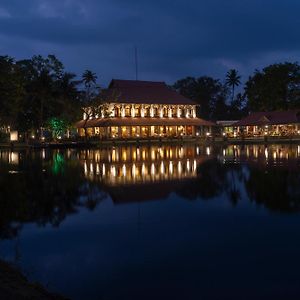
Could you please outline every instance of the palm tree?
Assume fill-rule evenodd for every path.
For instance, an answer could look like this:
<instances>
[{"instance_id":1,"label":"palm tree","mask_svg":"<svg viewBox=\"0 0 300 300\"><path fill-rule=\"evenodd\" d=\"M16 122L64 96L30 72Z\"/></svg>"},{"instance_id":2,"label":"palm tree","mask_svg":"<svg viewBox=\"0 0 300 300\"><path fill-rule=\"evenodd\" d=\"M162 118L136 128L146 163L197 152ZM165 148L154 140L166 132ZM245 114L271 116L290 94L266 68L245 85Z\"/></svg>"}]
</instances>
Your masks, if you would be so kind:
<instances>
[{"instance_id":1,"label":"palm tree","mask_svg":"<svg viewBox=\"0 0 300 300\"><path fill-rule=\"evenodd\" d=\"M83 112L87 115L86 116L83 127L85 132L85 139L87 142L87 130L86 125L88 121L92 115L95 115L95 109L98 109L98 105L97 107L94 102L99 91L99 89L96 84L97 76L95 73L89 70L85 70L83 74L82 75L82 82L83 82L85 86L85 90L83 94L84 98L82 99L86 102L84 106L89 106L88 110L84 107L82 107Z\"/></svg>"},{"instance_id":2,"label":"palm tree","mask_svg":"<svg viewBox=\"0 0 300 300\"><path fill-rule=\"evenodd\" d=\"M83 82L86 88L90 88L92 86L90 85L96 84L97 77L96 73L93 72L89 70L86 70L83 74L82 76Z\"/></svg>"},{"instance_id":3,"label":"palm tree","mask_svg":"<svg viewBox=\"0 0 300 300\"><path fill-rule=\"evenodd\" d=\"M240 78L241 80L241 76L239 75L237 70L233 69L232 69L228 71L226 75L226 84L232 88L232 100L233 102L234 98L235 87L240 85L241 83Z\"/></svg>"}]
</instances>

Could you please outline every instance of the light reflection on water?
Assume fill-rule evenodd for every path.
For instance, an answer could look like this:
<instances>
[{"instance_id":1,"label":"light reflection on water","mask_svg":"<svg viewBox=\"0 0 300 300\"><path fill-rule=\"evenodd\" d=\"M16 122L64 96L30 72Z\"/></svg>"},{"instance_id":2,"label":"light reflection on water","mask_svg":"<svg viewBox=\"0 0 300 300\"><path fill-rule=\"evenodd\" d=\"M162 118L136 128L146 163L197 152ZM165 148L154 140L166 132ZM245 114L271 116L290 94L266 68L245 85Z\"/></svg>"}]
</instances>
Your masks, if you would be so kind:
<instances>
[{"instance_id":1,"label":"light reflection on water","mask_svg":"<svg viewBox=\"0 0 300 300\"><path fill-rule=\"evenodd\" d=\"M257 299L258 295L264 299L298 299L300 280L298 273L300 267L298 233L300 229L300 145L243 145L215 146L188 145L184 146L128 146L82 150L0 151L0 257L14 261L29 273L29 277L48 285L52 289L76 299L165 299L169 296L174 299Z\"/></svg>"}]
</instances>

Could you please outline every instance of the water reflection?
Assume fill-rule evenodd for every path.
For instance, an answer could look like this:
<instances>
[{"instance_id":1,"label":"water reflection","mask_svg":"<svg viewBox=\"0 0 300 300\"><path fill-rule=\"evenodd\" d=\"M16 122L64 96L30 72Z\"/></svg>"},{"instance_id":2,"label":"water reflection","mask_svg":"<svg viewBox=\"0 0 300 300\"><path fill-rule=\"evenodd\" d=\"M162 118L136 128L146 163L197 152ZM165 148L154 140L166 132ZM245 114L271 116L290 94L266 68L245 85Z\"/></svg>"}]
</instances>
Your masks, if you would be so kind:
<instances>
[{"instance_id":1,"label":"water reflection","mask_svg":"<svg viewBox=\"0 0 300 300\"><path fill-rule=\"evenodd\" d=\"M300 145L249 145L243 146L233 145L226 147L209 147L197 145L180 146L128 146L87 150L43 151L0 151L0 237L9 238L16 236L24 223L34 222L41 226L48 224L58 226L68 215L76 213L81 206L93 211L103 199L110 199L116 204L162 199L166 199L173 193L187 200L204 200L224 198L235 207L241 202L247 202L262 206L271 211L300 212L300 173L299 169Z\"/></svg>"},{"instance_id":2,"label":"water reflection","mask_svg":"<svg viewBox=\"0 0 300 300\"><path fill-rule=\"evenodd\" d=\"M162 147L153 146L151 147L134 147L125 147L88 151L81 151L79 155L81 163L83 163L84 173L87 179L94 181L98 181L110 186L114 186L122 184L131 184L155 182L160 182L168 180L174 180L192 178L197 177L197 166L207 158L203 155L200 156L199 147L197 155L197 146L183 147L170 146Z\"/></svg>"},{"instance_id":3,"label":"water reflection","mask_svg":"<svg viewBox=\"0 0 300 300\"><path fill-rule=\"evenodd\" d=\"M221 157L227 162L229 161L240 162L258 162L264 165L270 163L274 165L278 164L286 164L293 163L300 159L300 146L298 145L243 145L231 145L223 149Z\"/></svg>"}]
</instances>

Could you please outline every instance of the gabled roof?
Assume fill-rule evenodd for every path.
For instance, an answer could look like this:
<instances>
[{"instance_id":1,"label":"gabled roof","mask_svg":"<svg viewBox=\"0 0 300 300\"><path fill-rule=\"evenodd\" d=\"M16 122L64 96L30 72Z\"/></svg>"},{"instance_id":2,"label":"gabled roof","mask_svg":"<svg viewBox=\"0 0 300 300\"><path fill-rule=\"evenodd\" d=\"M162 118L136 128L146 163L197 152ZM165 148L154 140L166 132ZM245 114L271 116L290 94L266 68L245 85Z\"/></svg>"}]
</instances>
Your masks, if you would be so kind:
<instances>
[{"instance_id":1,"label":"gabled roof","mask_svg":"<svg viewBox=\"0 0 300 300\"><path fill-rule=\"evenodd\" d=\"M246 117L234 124L234 126L253 126L274 125L291 124L300 123L300 110L285 110L287 111L282 111L262 112L258 112L252 113Z\"/></svg>"},{"instance_id":2,"label":"gabled roof","mask_svg":"<svg viewBox=\"0 0 300 300\"><path fill-rule=\"evenodd\" d=\"M165 82L142 81L130 80L119 80L113 79L109 85L108 92L112 94L116 98L116 102L123 103L150 104L179 104L196 105L195 102L181 95L167 86Z\"/></svg>"}]
</instances>

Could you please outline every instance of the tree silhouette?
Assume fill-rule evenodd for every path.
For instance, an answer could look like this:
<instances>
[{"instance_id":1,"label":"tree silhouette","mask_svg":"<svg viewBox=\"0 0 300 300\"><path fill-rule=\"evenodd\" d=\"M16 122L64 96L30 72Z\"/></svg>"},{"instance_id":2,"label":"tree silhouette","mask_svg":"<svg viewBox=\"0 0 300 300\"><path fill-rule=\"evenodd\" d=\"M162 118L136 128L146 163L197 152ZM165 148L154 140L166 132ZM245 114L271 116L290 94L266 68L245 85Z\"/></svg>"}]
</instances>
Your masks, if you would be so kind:
<instances>
[{"instance_id":1,"label":"tree silhouette","mask_svg":"<svg viewBox=\"0 0 300 300\"><path fill-rule=\"evenodd\" d=\"M238 75L238 71L234 69L232 69L228 71L226 75L226 84L230 87L232 88L232 101L234 100L235 88L236 87L240 85L241 83L240 81L241 77L242 76Z\"/></svg>"}]
</instances>

